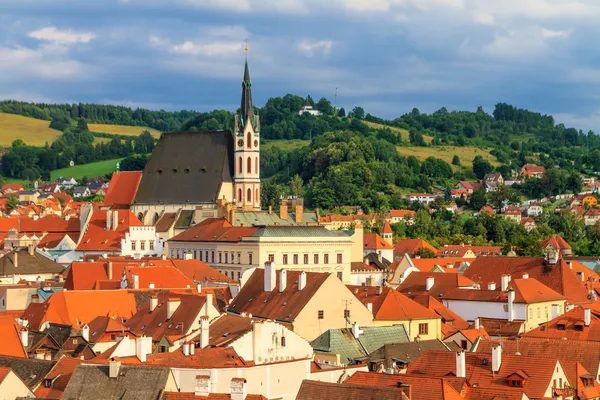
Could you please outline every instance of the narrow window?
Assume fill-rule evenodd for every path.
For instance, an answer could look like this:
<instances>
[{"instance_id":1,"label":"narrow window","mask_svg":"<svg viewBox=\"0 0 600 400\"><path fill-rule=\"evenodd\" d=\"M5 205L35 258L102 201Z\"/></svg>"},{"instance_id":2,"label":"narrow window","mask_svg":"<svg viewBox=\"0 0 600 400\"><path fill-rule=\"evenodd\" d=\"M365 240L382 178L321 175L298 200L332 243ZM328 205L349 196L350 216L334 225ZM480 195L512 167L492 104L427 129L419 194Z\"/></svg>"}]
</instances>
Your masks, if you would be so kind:
<instances>
[{"instance_id":1,"label":"narrow window","mask_svg":"<svg viewBox=\"0 0 600 400\"><path fill-rule=\"evenodd\" d=\"M252 161L251 157L248 157L247 162L247 173L251 173L252 167Z\"/></svg>"},{"instance_id":2,"label":"narrow window","mask_svg":"<svg viewBox=\"0 0 600 400\"><path fill-rule=\"evenodd\" d=\"M318 313L318 319L324 319L324 310L319 310Z\"/></svg>"},{"instance_id":3,"label":"narrow window","mask_svg":"<svg viewBox=\"0 0 600 400\"><path fill-rule=\"evenodd\" d=\"M319 256L318 254L314 254L314 264L319 264Z\"/></svg>"},{"instance_id":4,"label":"narrow window","mask_svg":"<svg viewBox=\"0 0 600 400\"><path fill-rule=\"evenodd\" d=\"M238 173L241 174L242 172L242 168L243 164L242 161L242 157L239 157L238 160ZM241 193L240 196L241 198Z\"/></svg>"},{"instance_id":5,"label":"narrow window","mask_svg":"<svg viewBox=\"0 0 600 400\"><path fill-rule=\"evenodd\" d=\"M247 197L246 202L251 203L252 201L252 190L249 188L248 187L247 193Z\"/></svg>"},{"instance_id":6,"label":"narrow window","mask_svg":"<svg viewBox=\"0 0 600 400\"><path fill-rule=\"evenodd\" d=\"M337 254L337 263L342 263L342 254Z\"/></svg>"},{"instance_id":7,"label":"narrow window","mask_svg":"<svg viewBox=\"0 0 600 400\"><path fill-rule=\"evenodd\" d=\"M329 262L329 254L324 254L324 264L328 264Z\"/></svg>"}]
</instances>

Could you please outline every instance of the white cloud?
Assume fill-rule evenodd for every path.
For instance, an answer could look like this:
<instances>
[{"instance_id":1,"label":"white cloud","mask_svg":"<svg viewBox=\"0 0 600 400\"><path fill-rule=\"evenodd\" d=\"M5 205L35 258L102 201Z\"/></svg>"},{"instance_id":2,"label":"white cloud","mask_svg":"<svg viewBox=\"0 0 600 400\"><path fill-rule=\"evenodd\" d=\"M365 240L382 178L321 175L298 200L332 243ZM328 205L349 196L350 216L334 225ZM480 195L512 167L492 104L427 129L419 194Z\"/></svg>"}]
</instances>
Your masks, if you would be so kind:
<instances>
[{"instance_id":1,"label":"white cloud","mask_svg":"<svg viewBox=\"0 0 600 400\"><path fill-rule=\"evenodd\" d=\"M32 49L20 47L13 48L5 47L0 47L0 76L4 76L13 79L20 77L37 77L49 79L68 80L82 76L86 70L85 65L69 58L63 49L53 46Z\"/></svg>"},{"instance_id":2,"label":"white cloud","mask_svg":"<svg viewBox=\"0 0 600 400\"><path fill-rule=\"evenodd\" d=\"M173 45L170 47L170 51L174 53L194 55L199 55L211 57L218 56L229 56L233 54L240 54L243 49L243 44L239 42L223 42L201 43L190 41L186 41L182 43Z\"/></svg>"},{"instance_id":3,"label":"white cloud","mask_svg":"<svg viewBox=\"0 0 600 400\"><path fill-rule=\"evenodd\" d=\"M39 40L54 43L65 44L88 43L96 37L95 33L85 32L78 33L71 30L61 30L55 27L47 27L28 33L28 36Z\"/></svg>"},{"instance_id":4,"label":"white cloud","mask_svg":"<svg viewBox=\"0 0 600 400\"><path fill-rule=\"evenodd\" d=\"M494 40L485 47L486 53L492 57L508 59L519 58L523 60L532 59L547 52L551 47L549 42L558 39L568 38L571 32L568 30L551 30L544 28L533 26L528 26L521 28L508 30L502 33L494 33Z\"/></svg>"},{"instance_id":5,"label":"white cloud","mask_svg":"<svg viewBox=\"0 0 600 400\"><path fill-rule=\"evenodd\" d=\"M313 41L306 39L299 41L297 46L305 55L311 56L316 53L320 53L326 55L330 53L334 45L334 42L330 40L323 40Z\"/></svg>"}]
</instances>

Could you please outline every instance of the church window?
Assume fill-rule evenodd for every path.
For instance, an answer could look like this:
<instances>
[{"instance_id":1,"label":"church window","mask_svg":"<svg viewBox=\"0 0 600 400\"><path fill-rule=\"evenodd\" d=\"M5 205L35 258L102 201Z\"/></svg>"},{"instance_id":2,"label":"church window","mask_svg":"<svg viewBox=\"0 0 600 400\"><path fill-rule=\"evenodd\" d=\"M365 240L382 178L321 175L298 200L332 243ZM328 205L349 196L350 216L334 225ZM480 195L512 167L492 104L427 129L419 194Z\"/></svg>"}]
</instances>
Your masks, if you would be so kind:
<instances>
[{"instance_id":1,"label":"church window","mask_svg":"<svg viewBox=\"0 0 600 400\"><path fill-rule=\"evenodd\" d=\"M308 264L309 259L309 255L308 254L304 254L303 259L304 257L304 264Z\"/></svg>"},{"instance_id":2,"label":"church window","mask_svg":"<svg viewBox=\"0 0 600 400\"><path fill-rule=\"evenodd\" d=\"M225 262L227 265L228 261L228 254L226 251L224 255Z\"/></svg>"},{"instance_id":3,"label":"church window","mask_svg":"<svg viewBox=\"0 0 600 400\"><path fill-rule=\"evenodd\" d=\"M248 157L247 162L247 173L251 173L252 171L252 161L251 157Z\"/></svg>"},{"instance_id":4,"label":"church window","mask_svg":"<svg viewBox=\"0 0 600 400\"><path fill-rule=\"evenodd\" d=\"M293 264L298 264L298 254L294 254L293 257Z\"/></svg>"},{"instance_id":5,"label":"church window","mask_svg":"<svg viewBox=\"0 0 600 400\"><path fill-rule=\"evenodd\" d=\"M143 223L144 222L144 218L143 213L139 212L141 213L138 213L138 219L141 220L139 221Z\"/></svg>"},{"instance_id":6,"label":"church window","mask_svg":"<svg viewBox=\"0 0 600 400\"><path fill-rule=\"evenodd\" d=\"M159 214L157 213L155 213L153 220L153 225L155 225L159 219Z\"/></svg>"},{"instance_id":7,"label":"church window","mask_svg":"<svg viewBox=\"0 0 600 400\"><path fill-rule=\"evenodd\" d=\"M242 161L242 157L239 157L238 160L238 173L240 173L241 175L242 171L243 164Z\"/></svg>"},{"instance_id":8,"label":"church window","mask_svg":"<svg viewBox=\"0 0 600 400\"><path fill-rule=\"evenodd\" d=\"M214 249L211 253L211 262L214 263L215 261L215 254Z\"/></svg>"},{"instance_id":9,"label":"church window","mask_svg":"<svg viewBox=\"0 0 600 400\"><path fill-rule=\"evenodd\" d=\"M255 173L258 174L259 174L259 159L260 158L256 157L255 162Z\"/></svg>"},{"instance_id":10,"label":"church window","mask_svg":"<svg viewBox=\"0 0 600 400\"><path fill-rule=\"evenodd\" d=\"M238 197L237 201L242 202L242 190L240 187L238 190Z\"/></svg>"},{"instance_id":11,"label":"church window","mask_svg":"<svg viewBox=\"0 0 600 400\"><path fill-rule=\"evenodd\" d=\"M246 201L251 203L252 201L252 190L249 188L248 187L247 193L247 197Z\"/></svg>"},{"instance_id":12,"label":"church window","mask_svg":"<svg viewBox=\"0 0 600 400\"><path fill-rule=\"evenodd\" d=\"M251 147L251 134L249 131L247 134L247 148L250 149Z\"/></svg>"},{"instance_id":13,"label":"church window","mask_svg":"<svg viewBox=\"0 0 600 400\"><path fill-rule=\"evenodd\" d=\"M220 251L218 254L218 262L221 263L222 263L222 254Z\"/></svg>"}]
</instances>

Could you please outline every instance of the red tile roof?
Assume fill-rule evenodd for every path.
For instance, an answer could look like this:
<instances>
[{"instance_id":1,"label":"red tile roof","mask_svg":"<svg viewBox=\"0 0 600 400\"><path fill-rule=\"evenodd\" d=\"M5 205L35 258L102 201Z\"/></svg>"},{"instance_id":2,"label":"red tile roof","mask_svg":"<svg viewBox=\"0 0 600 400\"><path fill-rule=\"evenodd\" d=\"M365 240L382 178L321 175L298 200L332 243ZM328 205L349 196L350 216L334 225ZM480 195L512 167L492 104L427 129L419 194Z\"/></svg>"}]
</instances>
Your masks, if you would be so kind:
<instances>
[{"instance_id":1,"label":"red tile roof","mask_svg":"<svg viewBox=\"0 0 600 400\"><path fill-rule=\"evenodd\" d=\"M496 213L494 209L489 206L485 205L487 206L482 207L479 212L482 213L487 213L491 215L495 215Z\"/></svg>"},{"instance_id":2,"label":"red tile roof","mask_svg":"<svg viewBox=\"0 0 600 400\"><path fill-rule=\"evenodd\" d=\"M303 381L295 400L302 400L342 399L347 400L408 400L408 397L404 394L402 389L397 387L376 387L364 385L358 385L346 383L342 384L324 382L307 379Z\"/></svg>"},{"instance_id":3,"label":"red tile roof","mask_svg":"<svg viewBox=\"0 0 600 400\"><path fill-rule=\"evenodd\" d=\"M528 376L523 383L522 390L531 398L544 399L547 388L553 384L552 379L558 361L554 359L545 359L533 357L517 356L503 353L500 369L495 375L491 372L492 365L489 354L472 353L465 353L466 377L472 387L476 385L481 388L498 389L509 389L507 378L515 373ZM409 365L408 374L426 374L441 377L456 373L456 352L430 350ZM484 363L483 359L488 359L489 363Z\"/></svg>"},{"instance_id":4,"label":"red tile roof","mask_svg":"<svg viewBox=\"0 0 600 400\"><path fill-rule=\"evenodd\" d=\"M116 230L106 230L107 210L94 210L86 232L80 241L77 248L78 251L113 251L117 252L121 250L121 240L125 238L125 234L129 231L129 226L141 226L142 224L132 212L128 210L114 210L113 212L118 213L118 224Z\"/></svg>"},{"instance_id":5,"label":"red tile roof","mask_svg":"<svg viewBox=\"0 0 600 400\"><path fill-rule=\"evenodd\" d=\"M458 245L445 245L441 247L437 250L437 256L449 256L463 258L469 249L478 256L488 256L497 255L501 254L502 248L501 246L474 246L463 244Z\"/></svg>"},{"instance_id":6,"label":"red tile roof","mask_svg":"<svg viewBox=\"0 0 600 400\"><path fill-rule=\"evenodd\" d=\"M225 394L209 393L208 396L197 396L191 392L164 392L164 393L160 400L231 400L231 394ZM267 400L267 398L261 395L247 394L244 400Z\"/></svg>"},{"instance_id":7,"label":"red tile roof","mask_svg":"<svg viewBox=\"0 0 600 400\"><path fill-rule=\"evenodd\" d=\"M214 348L195 349L194 356L184 356L182 349L177 350L173 352L157 353L147 357L147 364L152 365L166 366L172 368L238 368L253 365L253 363L247 362L237 354L233 348L216 347Z\"/></svg>"},{"instance_id":8,"label":"red tile roof","mask_svg":"<svg viewBox=\"0 0 600 400\"><path fill-rule=\"evenodd\" d=\"M27 358L27 354L22 344L20 337L20 328L13 317L9 315L0 316L0 355Z\"/></svg>"},{"instance_id":9,"label":"red tile roof","mask_svg":"<svg viewBox=\"0 0 600 400\"><path fill-rule=\"evenodd\" d=\"M23 184L18 184L12 183L14 184L6 184L2 185L1 190L6 191L6 190L19 191L23 191L24 189L22 185Z\"/></svg>"},{"instance_id":10,"label":"red tile roof","mask_svg":"<svg viewBox=\"0 0 600 400\"><path fill-rule=\"evenodd\" d=\"M546 247L550 246L555 249L560 250L567 249L571 249L571 247L561 236L555 235L548 238L541 243L542 248L546 248Z\"/></svg>"},{"instance_id":11,"label":"red tile roof","mask_svg":"<svg viewBox=\"0 0 600 400\"><path fill-rule=\"evenodd\" d=\"M392 218L401 218L403 219L408 218L412 218L415 216L416 212L412 210L406 210L401 209L397 210L390 210L388 215Z\"/></svg>"},{"instance_id":12,"label":"red tile roof","mask_svg":"<svg viewBox=\"0 0 600 400\"><path fill-rule=\"evenodd\" d=\"M190 228L170 239L170 241L192 241L203 242L207 241L212 242L237 242L241 240L241 237L250 236L256 232L259 228L253 227L235 227L223 218L210 218Z\"/></svg>"},{"instance_id":13,"label":"red tile roof","mask_svg":"<svg viewBox=\"0 0 600 400\"><path fill-rule=\"evenodd\" d=\"M232 282L231 279L214 268L203 262L196 259L190 260L172 259L171 261L175 267L189 278L197 282L216 283L225 283Z\"/></svg>"},{"instance_id":14,"label":"red tile roof","mask_svg":"<svg viewBox=\"0 0 600 400\"><path fill-rule=\"evenodd\" d=\"M430 272L412 272L396 289L402 293L410 295L423 294L428 294L437 298L441 294L446 293L452 289L459 287L472 287L475 283L470 279L460 274L451 274L439 272L432 273ZM428 293L425 289L426 281L428 277L434 277L434 285Z\"/></svg>"},{"instance_id":15,"label":"red tile roof","mask_svg":"<svg viewBox=\"0 0 600 400\"><path fill-rule=\"evenodd\" d=\"M434 255L438 250L423 239L418 238L416 239L402 239L397 242L394 247L394 254L405 254L414 255L416 252L421 251L426 249L431 250Z\"/></svg>"},{"instance_id":16,"label":"red tile roof","mask_svg":"<svg viewBox=\"0 0 600 400\"><path fill-rule=\"evenodd\" d=\"M142 171L125 171L113 173L107 193L104 199L103 206L112 208L113 209L128 209L133 202L142 176Z\"/></svg>"},{"instance_id":17,"label":"red tile roof","mask_svg":"<svg viewBox=\"0 0 600 400\"><path fill-rule=\"evenodd\" d=\"M545 172L545 168L543 166L539 166L535 164L524 164L520 172L528 176L533 176L539 174L541 174Z\"/></svg>"},{"instance_id":18,"label":"red tile roof","mask_svg":"<svg viewBox=\"0 0 600 400\"><path fill-rule=\"evenodd\" d=\"M380 236L375 233L365 233L363 243L364 241L364 249L376 249L378 250L383 249L393 249L393 246L391 245Z\"/></svg>"},{"instance_id":19,"label":"red tile roof","mask_svg":"<svg viewBox=\"0 0 600 400\"><path fill-rule=\"evenodd\" d=\"M229 311L238 314L245 313L257 317L289 322L293 321L324 283L332 275L327 273L306 272L306 285L302 291L298 290L298 282L301 272L288 270L286 287L283 292L279 292L280 282L280 272L276 271L276 285L272 292L264 292L264 268L255 270L237 295L230 304Z\"/></svg>"},{"instance_id":20,"label":"red tile roof","mask_svg":"<svg viewBox=\"0 0 600 400\"><path fill-rule=\"evenodd\" d=\"M78 327L89 322L98 316L109 315L116 315L128 319L136 312L136 303L134 295L125 291L64 291L55 293L44 303L31 303L24 312L22 318L28 319L31 327L38 330L45 321L71 325Z\"/></svg>"},{"instance_id":21,"label":"red tile roof","mask_svg":"<svg viewBox=\"0 0 600 400\"><path fill-rule=\"evenodd\" d=\"M556 265L548 264L542 257L488 257L475 259L465 271L464 276L472 279L483 286L494 281L499 288L501 283L501 275L506 274L516 278L526 273L546 286L567 298L570 304L583 304L592 302L588 297L589 291L577 277L576 272L584 268L589 276L592 271L574 260L569 263L561 258Z\"/></svg>"},{"instance_id":22,"label":"red tile roof","mask_svg":"<svg viewBox=\"0 0 600 400\"><path fill-rule=\"evenodd\" d=\"M539 327L528 332L523 335L524 337L553 338L561 339L565 338L569 340L579 340L600 342L600 304L590 304L577 307L569 311L546 323L540 325ZM590 326L584 326L584 309L591 309L591 317Z\"/></svg>"},{"instance_id":23,"label":"red tile roof","mask_svg":"<svg viewBox=\"0 0 600 400\"><path fill-rule=\"evenodd\" d=\"M429 309L433 311L441 317L442 317L442 322L446 324L452 328L451 331L454 331L460 329L465 329L469 328L470 324L463 319L436 299L426 293L421 295L417 295L411 296L412 300Z\"/></svg>"},{"instance_id":24,"label":"red tile roof","mask_svg":"<svg viewBox=\"0 0 600 400\"><path fill-rule=\"evenodd\" d=\"M384 288L379 292L380 288L373 286L357 286L347 285L357 299L365 305L372 304L372 313L376 321L404 321L416 319L436 319L441 317L438 314L419 304L403 294L397 292L390 288Z\"/></svg>"},{"instance_id":25,"label":"red tile roof","mask_svg":"<svg viewBox=\"0 0 600 400\"><path fill-rule=\"evenodd\" d=\"M76 367L84 361L82 360L65 356L62 356L51 369L45 377L45 379L53 380L51 387L47 388L43 383L36 389L34 393L36 397L40 398L55 399L59 399L61 398L70 379Z\"/></svg>"},{"instance_id":26,"label":"red tile roof","mask_svg":"<svg viewBox=\"0 0 600 400\"><path fill-rule=\"evenodd\" d=\"M488 332L483 328L479 328L477 329L465 329L460 331L464 336L470 343L475 343L477 339L489 340L490 336Z\"/></svg>"},{"instance_id":27,"label":"red tile roof","mask_svg":"<svg viewBox=\"0 0 600 400\"><path fill-rule=\"evenodd\" d=\"M343 384L364 385L378 387L398 388L398 383L410 385L411 389L411 395L410 400L463 400L463 398L450 381L456 381L459 379L427 376L421 376L405 374L397 375L393 375L378 373L357 371L346 380ZM448 352L452 357L455 352ZM452 382L457 386L461 383Z\"/></svg>"},{"instance_id":28,"label":"red tile roof","mask_svg":"<svg viewBox=\"0 0 600 400\"><path fill-rule=\"evenodd\" d=\"M470 264L474 260L471 258L456 258L445 257L441 258L412 258L412 262L414 266L422 272L430 272L437 266L441 268L446 272L456 272L459 267L464 263Z\"/></svg>"},{"instance_id":29,"label":"red tile roof","mask_svg":"<svg viewBox=\"0 0 600 400\"><path fill-rule=\"evenodd\" d=\"M532 277L527 279L514 279L510 281L508 287L513 289L515 293L515 297L514 302L528 304L553 301L565 301L566 297L549 288ZM440 297L450 300L478 301L483 302L497 302L506 303L508 300L508 293L498 289L494 290L480 289L452 289Z\"/></svg>"}]
</instances>

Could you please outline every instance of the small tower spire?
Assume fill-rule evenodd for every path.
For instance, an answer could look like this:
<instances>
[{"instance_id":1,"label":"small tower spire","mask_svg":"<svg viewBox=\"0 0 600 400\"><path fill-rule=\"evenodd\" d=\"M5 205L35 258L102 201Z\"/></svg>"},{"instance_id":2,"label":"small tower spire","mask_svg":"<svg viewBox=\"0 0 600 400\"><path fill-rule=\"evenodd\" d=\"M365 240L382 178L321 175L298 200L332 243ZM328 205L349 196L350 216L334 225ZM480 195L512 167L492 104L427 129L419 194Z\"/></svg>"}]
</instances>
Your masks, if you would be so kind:
<instances>
[{"instance_id":1,"label":"small tower spire","mask_svg":"<svg viewBox=\"0 0 600 400\"><path fill-rule=\"evenodd\" d=\"M244 42L246 43L245 47L246 55L244 75L242 86L241 113L242 124L246 124L250 119L250 123L253 123L254 116L254 112L252 102L252 96L251 87L252 85L249 72L248 61L248 39Z\"/></svg>"}]
</instances>

